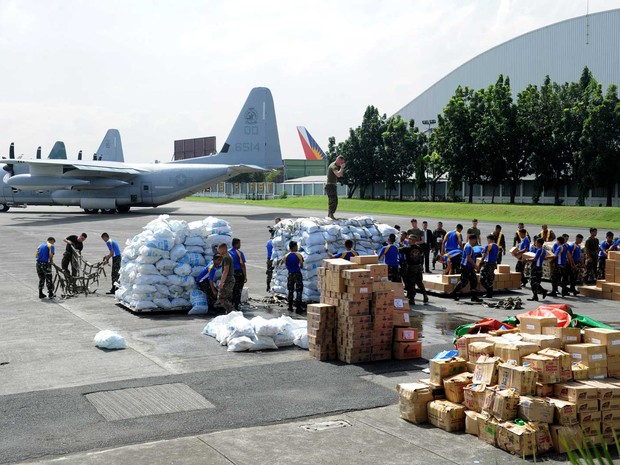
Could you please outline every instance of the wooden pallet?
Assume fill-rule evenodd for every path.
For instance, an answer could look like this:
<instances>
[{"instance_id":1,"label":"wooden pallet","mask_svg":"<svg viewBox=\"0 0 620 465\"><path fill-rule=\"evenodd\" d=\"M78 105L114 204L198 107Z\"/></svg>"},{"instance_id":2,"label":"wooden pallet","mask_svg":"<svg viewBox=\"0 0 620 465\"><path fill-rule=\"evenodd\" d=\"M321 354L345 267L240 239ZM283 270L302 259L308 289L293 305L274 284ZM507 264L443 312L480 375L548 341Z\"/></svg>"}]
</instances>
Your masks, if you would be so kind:
<instances>
[{"instance_id":1,"label":"wooden pallet","mask_svg":"<svg viewBox=\"0 0 620 465\"><path fill-rule=\"evenodd\" d=\"M131 306L124 302L116 300L116 305L130 312L135 314L156 313L187 313L193 307L178 307L166 309L162 308L148 309L136 309L131 307Z\"/></svg>"}]
</instances>

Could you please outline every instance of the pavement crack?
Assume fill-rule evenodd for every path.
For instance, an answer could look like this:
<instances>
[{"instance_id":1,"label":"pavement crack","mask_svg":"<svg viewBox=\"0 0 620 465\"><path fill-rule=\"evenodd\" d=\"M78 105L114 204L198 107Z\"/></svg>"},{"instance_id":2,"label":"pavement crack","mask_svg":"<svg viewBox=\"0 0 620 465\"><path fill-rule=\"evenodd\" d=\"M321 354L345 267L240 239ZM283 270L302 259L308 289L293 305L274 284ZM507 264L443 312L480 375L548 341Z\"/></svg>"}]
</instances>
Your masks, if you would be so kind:
<instances>
[{"instance_id":1,"label":"pavement crack","mask_svg":"<svg viewBox=\"0 0 620 465\"><path fill-rule=\"evenodd\" d=\"M203 443L230 463L234 465L236 465L236 463L219 450L210 444L204 439L201 437L197 437L197 439Z\"/></svg>"}]
</instances>

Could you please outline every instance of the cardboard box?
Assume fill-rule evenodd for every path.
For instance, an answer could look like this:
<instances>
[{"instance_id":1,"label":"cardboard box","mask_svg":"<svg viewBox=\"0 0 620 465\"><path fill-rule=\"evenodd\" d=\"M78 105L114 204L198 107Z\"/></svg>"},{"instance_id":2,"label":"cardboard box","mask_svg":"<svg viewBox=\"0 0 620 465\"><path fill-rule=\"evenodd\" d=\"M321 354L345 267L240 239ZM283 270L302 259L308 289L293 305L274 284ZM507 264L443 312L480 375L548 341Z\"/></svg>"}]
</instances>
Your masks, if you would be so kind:
<instances>
[{"instance_id":1,"label":"cardboard box","mask_svg":"<svg viewBox=\"0 0 620 465\"><path fill-rule=\"evenodd\" d=\"M578 449L583 447L583 439L581 430L579 426L569 426L551 425L550 430L554 451L558 453L564 453Z\"/></svg>"},{"instance_id":2,"label":"cardboard box","mask_svg":"<svg viewBox=\"0 0 620 465\"><path fill-rule=\"evenodd\" d=\"M531 354L522 358L522 362L524 366L528 366L534 369L538 375L538 381L542 383L556 383L560 381L560 371L559 364L557 359L549 356L537 354Z\"/></svg>"},{"instance_id":3,"label":"cardboard box","mask_svg":"<svg viewBox=\"0 0 620 465\"><path fill-rule=\"evenodd\" d=\"M553 396L554 389L554 385L552 384L544 384L537 382L536 385L536 397L548 397Z\"/></svg>"},{"instance_id":4,"label":"cardboard box","mask_svg":"<svg viewBox=\"0 0 620 465\"><path fill-rule=\"evenodd\" d=\"M529 425L536 430L536 454L540 456L542 454L552 449L553 448L553 444L549 428L549 424L542 422L529 422Z\"/></svg>"},{"instance_id":5,"label":"cardboard box","mask_svg":"<svg viewBox=\"0 0 620 465\"><path fill-rule=\"evenodd\" d=\"M501 264L497 266L497 272L500 274L504 274L509 273L511 272L510 265L505 265Z\"/></svg>"},{"instance_id":6,"label":"cardboard box","mask_svg":"<svg viewBox=\"0 0 620 465\"><path fill-rule=\"evenodd\" d=\"M490 342L471 342L468 347L468 361L475 363L481 355L494 356L494 344Z\"/></svg>"},{"instance_id":7,"label":"cardboard box","mask_svg":"<svg viewBox=\"0 0 620 465\"><path fill-rule=\"evenodd\" d=\"M575 401L577 412L578 413L597 412L599 408L599 399L586 399L584 400Z\"/></svg>"},{"instance_id":8,"label":"cardboard box","mask_svg":"<svg viewBox=\"0 0 620 465\"><path fill-rule=\"evenodd\" d=\"M514 389L519 395L533 395L536 391L536 384L538 376L537 372L531 367L520 366L511 364L504 363L499 365L498 370L498 386L503 389Z\"/></svg>"},{"instance_id":9,"label":"cardboard box","mask_svg":"<svg viewBox=\"0 0 620 465\"><path fill-rule=\"evenodd\" d=\"M507 389L487 388L485 395L485 403L483 407L483 413L486 412L492 415L499 420L503 421L514 420L517 414L520 397L513 389Z\"/></svg>"},{"instance_id":10,"label":"cardboard box","mask_svg":"<svg viewBox=\"0 0 620 465\"><path fill-rule=\"evenodd\" d=\"M486 386L478 384L472 384L465 387L463 391L464 393L464 405L470 410L480 413L484 405Z\"/></svg>"},{"instance_id":11,"label":"cardboard box","mask_svg":"<svg viewBox=\"0 0 620 465\"><path fill-rule=\"evenodd\" d=\"M578 423L577 414L577 408L575 403L568 401L560 399L552 398L548 398L548 400L554 407L554 423L565 426L570 426L574 425Z\"/></svg>"},{"instance_id":12,"label":"cardboard box","mask_svg":"<svg viewBox=\"0 0 620 465\"><path fill-rule=\"evenodd\" d=\"M355 268L356 267L354 263L350 261L342 259L323 259L322 266L326 271L339 271L347 269Z\"/></svg>"},{"instance_id":13,"label":"cardboard box","mask_svg":"<svg viewBox=\"0 0 620 465\"><path fill-rule=\"evenodd\" d=\"M355 264L367 265L372 264L378 264L378 256L376 255L359 255L357 256L351 257L351 262Z\"/></svg>"},{"instance_id":14,"label":"cardboard box","mask_svg":"<svg viewBox=\"0 0 620 465\"><path fill-rule=\"evenodd\" d=\"M520 321L520 329L522 333L537 334L542 334L542 327L557 327L557 318L553 317L531 316L521 316Z\"/></svg>"},{"instance_id":15,"label":"cardboard box","mask_svg":"<svg viewBox=\"0 0 620 465\"><path fill-rule=\"evenodd\" d=\"M620 330L613 330L602 328L588 328L584 330L584 335L583 339L585 343L591 343L606 346L608 355L620 355Z\"/></svg>"},{"instance_id":16,"label":"cardboard box","mask_svg":"<svg viewBox=\"0 0 620 465\"><path fill-rule=\"evenodd\" d=\"M592 380L584 381L583 383L597 388L598 399L605 399L620 398L620 385L618 384L618 380L612 379L606 379L602 380Z\"/></svg>"},{"instance_id":17,"label":"cardboard box","mask_svg":"<svg viewBox=\"0 0 620 465\"><path fill-rule=\"evenodd\" d=\"M418 332L416 328L404 328L400 327L398 328L394 328L394 332L393 339L396 342L416 342L418 339Z\"/></svg>"},{"instance_id":18,"label":"cardboard box","mask_svg":"<svg viewBox=\"0 0 620 465\"><path fill-rule=\"evenodd\" d=\"M387 278L388 276L388 269L387 265L383 264L366 264L365 267L370 273L373 278Z\"/></svg>"},{"instance_id":19,"label":"cardboard box","mask_svg":"<svg viewBox=\"0 0 620 465\"><path fill-rule=\"evenodd\" d=\"M478 438L483 441L494 446L498 445L496 440L498 423L499 423L497 419L493 418L493 416L483 412L482 414L477 414Z\"/></svg>"},{"instance_id":20,"label":"cardboard box","mask_svg":"<svg viewBox=\"0 0 620 465\"><path fill-rule=\"evenodd\" d=\"M539 350L550 348L560 349L562 345L562 340L558 337L553 335L537 334L533 334L523 333L522 336L524 342L530 342L536 344L539 348Z\"/></svg>"},{"instance_id":21,"label":"cardboard box","mask_svg":"<svg viewBox=\"0 0 620 465\"><path fill-rule=\"evenodd\" d=\"M590 384L579 382L571 382L569 383L562 383L554 385L554 395L560 399L569 400L567 401L576 402L582 400L598 399L598 389Z\"/></svg>"},{"instance_id":22,"label":"cardboard box","mask_svg":"<svg viewBox=\"0 0 620 465\"><path fill-rule=\"evenodd\" d=\"M498 357L505 362L512 360L516 361L517 364L521 364L522 357L537 352L539 349L538 345L528 342L518 341L516 342L496 342L494 352L495 356Z\"/></svg>"},{"instance_id":23,"label":"cardboard box","mask_svg":"<svg viewBox=\"0 0 620 465\"><path fill-rule=\"evenodd\" d=\"M478 421L479 413L471 410L465 410L465 432L474 436L478 436L479 432Z\"/></svg>"},{"instance_id":24,"label":"cardboard box","mask_svg":"<svg viewBox=\"0 0 620 465\"><path fill-rule=\"evenodd\" d=\"M430 376L431 382L438 384L442 384L443 379L465 372L467 369L467 365L465 360L458 357L454 357L449 359L431 360L429 364L430 368Z\"/></svg>"},{"instance_id":25,"label":"cardboard box","mask_svg":"<svg viewBox=\"0 0 620 465\"><path fill-rule=\"evenodd\" d=\"M399 395L400 417L415 424L426 423L428 419L427 414L427 404L433 400L433 396L429 386L419 383L405 383L397 385L397 391Z\"/></svg>"},{"instance_id":26,"label":"cardboard box","mask_svg":"<svg viewBox=\"0 0 620 465\"><path fill-rule=\"evenodd\" d=\"M455 403L464 403L464 394L463 389L472 383L473 373L466 372L445 378L443 381L444 390L446 399Z\"/></svg>"},{"instance_id":27,"label":"cardboard box","mask_svg":"<svg viewBox=\"0 0 620 465\"><path fill-rule=\"evenodd\" d=\"M435 401L429 402L427 410L429 422L435 426L448 432L461 431L465 430L465 406L453 403L446 400L437 400Z\"/></svg>"},{"instance_id":28,"label":"cardboard box","mask_svg":"<svg viewBox=\"0 0 620 465\"><path fill-rule=\"evenodd\" d=\"M588 368L587 366L580 363L574 363L571 368L574 380L587 380L588 378Z\"/></svg>"},{"instance_id":29,"label":"cardboard box","mask_svg":"<svg viewBox=\"0 0 620 465\"><path fill-rule=\"evenodd\" d=\"M476 366L474 372L474 376L473 380L474 384L494 385L497 384L498 368L500 361L499 357L493 357L481 356L476 362Z\"/></svg>"},{"instance_id":30,"label":"cardboard box","mask_svg":"<svg viewBox=\"0 0 620 465\"><path fill-rule=\"evenodd\" d=\"M409 310L404 311L400 311L394 308L393 317L394 321L393 326L396 327L411 327L411 321L410 317Z\"/></svg>"},{"instance_id":31,"label":"cardboard box","mask_svg":"<svg viewBox=\"0 0 620 465\"><path fill-rule=\"evenodd\" d=\"M599 380L606 379L609 375L606 367L590 367L588 370L588 379L591 380Z\"/></svg>"},{"instance_id":32,"label":"cardboard box","mask_svg":"<svg viewBox=\"0 0 620 465\"><path fill-rule=\"evenodd\" d=\"M468 347L470 343L477 342L487 342L487 334L467 334L457 339L456 344L457 349L459 353L459 357L464 359L469 360L468 351Z\"/></svg>"},{"instance_id":33,"label":"cardboard box","mask_svg":"<svg viewBox=\"0 0 620 465\"><path fill-rule=\"evenodd\" d=\"M312 315L329 316L335 317L336 307L331 305L324 304L318 303L312 303L307 305L307 314L308 316Z\"/></svg>"},{"instance_id":34,"label":"cardboard box","mask_svg":"<svg viewBox=\"0 0 620 465\"><path fill-rule=\"evenodd\" d=\"M581 343L581 329L569 327L565 328L557 327L542 327L542 335L552 335L561 338L562 349L566 344L574 344Z\"/></svg>"},{"instance_id":35,"label":"cardboard box","mask_svg":"<svg viewBox=\"0 0 620 465\"><path fill-rule=\"evenodd\" d=\"M600 423L602 419L601 412L597 410L592 411L578 412L577 416L579 424L587 423L592 422Z\"/></svg>"},{"instance_id":36,"label":"cardboard box","mask_svg":"<svg viewBox=\"0 0 620 465\"><path fill-rule=\"evenodd\" d=\"M549 424L553 423L555 410L554 405L547 400L548 399L528 396L521 396L518 405L518 417L527 421L547 423Z\"/></svg>"},{"instance_id":37,"label":"cardboard box","mask_svg":"<svg viewBox=\"0 0 620 465\"><path fill-rule=\"evenodd\" d=\"M559 369L559 382L566 382L570 381L573 377L572 368L572 361L571 356L569 353L559 349L549 348L540 351L538 355L542 355L556 359Z\"/></svg>"},{"instance_id":38,"label":"cardboard box","mask_svg":"<svg viewBox=\"0 0 620 465\"><path fill-rule=\"evenodd\" d=\"M571 354L572 361L584 364L590 368L600 368L607 367L607 361L606 346L603 346L590 343L583 343L579 344L567 344L565 347L565 351Z\"/></svg>"},{"instance_id":39,"label":"cardboard box","mask_svg":"<svg viewBox=\"0 0 620 465\"><path fill-rule=\"evenodd\" d=\"M497 443L498 447L506 451L522 457L536 454L536 429L527 423L521 425L511 422L505 422L498 425L497 434Z\"/></svg>"},{"instance_id":40,"label":"cardboard box","mask_svg":"<svg viewBox=\"0 0 620 465\"><path fill-rule=\"evenodd\" d=\"M393 350L392 354L394 359L399 360L414 359L421 358L422 354L422 342L395 342L393 345Z\"/></svg>"}]
</instances>

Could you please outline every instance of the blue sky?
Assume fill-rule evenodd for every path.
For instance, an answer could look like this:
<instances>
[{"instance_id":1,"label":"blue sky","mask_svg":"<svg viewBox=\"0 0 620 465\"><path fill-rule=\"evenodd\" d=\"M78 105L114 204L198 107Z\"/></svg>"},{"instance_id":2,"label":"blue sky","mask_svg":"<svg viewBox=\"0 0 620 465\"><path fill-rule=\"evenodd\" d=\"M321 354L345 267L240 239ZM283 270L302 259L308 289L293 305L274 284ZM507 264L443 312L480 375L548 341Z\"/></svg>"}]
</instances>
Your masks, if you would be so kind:
<instances>
[{"instance_id":1,"label":"blue sky","mask_svg":"<svg viewBox=\"0 0 620 465\"><path fill-rule=\"evenodd\" d=\"M82 148L87 155L95 151L108 127L120 129L127 162L170 161L175 139L216 135L219 149L223 143L251 87L269 86L274 97L284 158L303 158L295 126L305 125L324 150L329 136L346 137L349 127L358 125L366 106L373 103L382 113L392 114L454 68L489 48L524 33L555 22L586 14L586 1L538 0L456 0L374 1L356 0L297 2L271 1L108 0L104 2L84 0L0 0L0 154L6 155L10 142L16 142L16 153L32 157L39 144L47 154L56 139L65 141L70 159ZM619 7L619 1L590 0L591 13Z\"/></svg>"}]
</instances>

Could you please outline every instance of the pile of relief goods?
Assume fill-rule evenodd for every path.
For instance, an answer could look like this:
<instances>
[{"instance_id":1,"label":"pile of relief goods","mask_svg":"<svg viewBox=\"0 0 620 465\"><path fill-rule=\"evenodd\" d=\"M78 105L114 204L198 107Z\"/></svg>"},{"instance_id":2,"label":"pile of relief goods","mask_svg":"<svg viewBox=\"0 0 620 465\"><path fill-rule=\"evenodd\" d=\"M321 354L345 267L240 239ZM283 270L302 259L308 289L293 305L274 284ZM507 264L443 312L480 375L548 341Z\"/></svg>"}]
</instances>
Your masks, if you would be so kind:
<instances>
[{"instance_id":1,"label":"pile of relief goods","mask_svg":"<svg viewBox=\"0 0 620 465\"><path fill-rule=\"evenodd\" d=\"M268 319L257 316L249 320L245 318L242 312L234 311L228 314L219 316L208 323L203 330L203 334L213 337L223 346L228 346L228 351L233 352L266 350L295 345L303 349L308 349L307 324L306 320L295 320L287 316L282 316L278 318Z\"/></svg>"},{"instance_id":2,"label":"pile of relief goods","mask_svg":"<svg viewBox=\"0 0 620 465\"><path fill-rule=\"evenodd\" d=\"M116 298L134 311L150 311L192 308L190 314L207 313L208 309L206 295L196 287L195 279L212 259L219 244L226 243L230 248L232 241L232 232L228 222L214 217L208 217L203 220L188 223L182 220L171 219L168 215L163 215L144 226L142 232L126 242L126 246L122 253L119 288L116 292Z\"/></svg>"},{"instance_id":3,"label":"pile of relief goods","mask_svg":"<svg viewBox=\"0 0 620 465\"><path fill-rule=\"evenodd\" d=\"M620 429L620 380L614 377L620 376L620 330L604 328L577 328L566 326L554 316L520 315L519 332L493 336L489 334L467 334L457 340L457 352L430 361L430 380L399 385L401 417L417 424L427 422L446 431L465 431L492 445L521 456L539 455L552 448L561 453L589 445L614 444L614 436Z\"/></svg>"},{"instance_id":4,"label":"pile of relief goods","mask_svg":"<svg viewBox=\"0 0 620 465\"><path fill-rule=\"evenodd\" d=\"M372 255L382 247L391 233L398 234L397 230L391 226L376 223L372 217L361 216L348 219L332 220L324 218L310 218L288 219L283 220L276 225L273 241L273 255L274 273L271 285L272 291L277 294L287 295L287 271L282 259L289 250L288 246L290 241L296 241L299 246L299 250L304 260L304 265L302 271L304 288L302 298L303 302L318 302L320 298L320 292L318 286L317 271L322 265L323 259L329 258L328 253L335 254L345 250L344 244L346 240L353 240L354 250L360 255Z\"/></svg>"}]
</instances>

